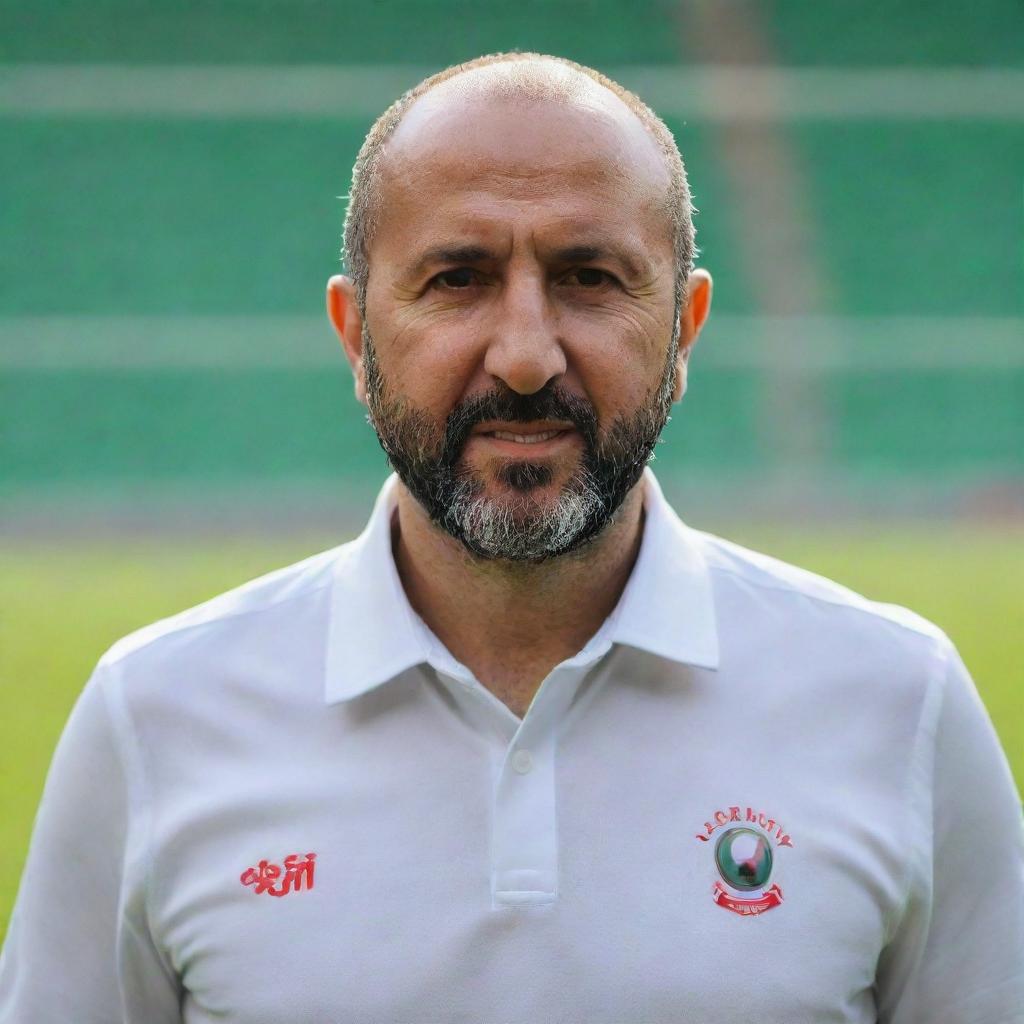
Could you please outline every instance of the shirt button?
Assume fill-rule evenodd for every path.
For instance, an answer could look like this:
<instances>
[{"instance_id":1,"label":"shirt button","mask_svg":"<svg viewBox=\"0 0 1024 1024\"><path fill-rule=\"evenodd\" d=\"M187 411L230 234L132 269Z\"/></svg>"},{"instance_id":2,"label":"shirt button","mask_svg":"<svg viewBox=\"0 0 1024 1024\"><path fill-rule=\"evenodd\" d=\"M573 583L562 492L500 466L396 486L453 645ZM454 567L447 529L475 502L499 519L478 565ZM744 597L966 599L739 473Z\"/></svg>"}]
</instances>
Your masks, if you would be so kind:
<instances>
[{"instance_id":1,"label":"shirt button","mask_svg":"<svg viewBox=\"0 0 1024 1024\"><path fill-rule=\"evenodd\" d=\"M512 767L518 774L526 774L531 770L533 762L531 752L525 749L519 749L514 752L511 761Z\"/></svg>"}]
</instances>

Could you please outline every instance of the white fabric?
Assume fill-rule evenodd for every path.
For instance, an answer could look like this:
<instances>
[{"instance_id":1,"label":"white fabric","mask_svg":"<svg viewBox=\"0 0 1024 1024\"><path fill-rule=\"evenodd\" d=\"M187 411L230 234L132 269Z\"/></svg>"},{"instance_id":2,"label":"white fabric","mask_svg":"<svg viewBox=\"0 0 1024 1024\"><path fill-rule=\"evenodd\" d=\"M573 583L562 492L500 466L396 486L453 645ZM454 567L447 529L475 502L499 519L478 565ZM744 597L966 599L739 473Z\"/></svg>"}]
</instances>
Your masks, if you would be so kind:
<instances>
[{"instance_id":1,"label":"white fabric","mask_svg":"<svg viewBox=\"0 0 1024 1024\"><path fill-rule=\"evenodd\" d=\"M1005 1024L1024 1020L1024 859L1020 807L1007 764L970 678L949 641L937 628L905 610L870 602L837 585L682 525L647 470L641 553L618 607L584 649L552 671L521 721L453 659L407 604L390 552L396 478L386 483L365 532L353 542L253 582L120 641L103 657L73 712L54 757L0 968L1 1024L227 1022L242 1024L538 1024L884 1022L891 1024ZM735 827L722 849L772 851L772 870L755 891L734 888L715 865L719 838ZM248 868L316 853L313 883L279 897L259 891ZM757 915L739 900L771 902Z\"/></svg>"}]
</instances>

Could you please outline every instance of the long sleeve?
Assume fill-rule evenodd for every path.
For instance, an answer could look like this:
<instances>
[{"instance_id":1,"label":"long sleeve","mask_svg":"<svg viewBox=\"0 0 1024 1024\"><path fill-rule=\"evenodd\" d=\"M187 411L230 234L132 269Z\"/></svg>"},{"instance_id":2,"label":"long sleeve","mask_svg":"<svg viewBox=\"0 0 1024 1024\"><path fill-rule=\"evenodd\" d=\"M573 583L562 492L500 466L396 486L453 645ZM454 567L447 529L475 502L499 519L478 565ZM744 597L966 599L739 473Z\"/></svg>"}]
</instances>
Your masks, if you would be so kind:
<instances>
[{"instance_id":1,"label":"long sleeve","mask_svg":"<svg viewBox=\"0 0 1024 1024\"><path fill-rule=\"evenodd\" d=\"M916 786L926 825L923 852L914 869L908 908L898 932L879 965L878 1003L884 1024L1021 1024L1024 1020L1024 830L1020 800L997 736L962 660L950 644L946 652L945 671L930 737L931 757L924 756Z\"/></svg>"},{"instance_id":2,"label":"long sleeve","mask_svg":"<svg viewBox=\"0 0 1024 1024\"><path fill-rule=\"evenodd\" d=\"M128 751L116 695L110 692L111 676L117 670L101 663L78 700L57 746L38 812L25 868L0 963L0 1024L114 1024L169 1024L180 1021L179 997L173 977L152 944L146 928L142 896L128 880L140 856L141 832L135 825L143 798L134 777L137 759Z\"/></svg>"}]
</instances>

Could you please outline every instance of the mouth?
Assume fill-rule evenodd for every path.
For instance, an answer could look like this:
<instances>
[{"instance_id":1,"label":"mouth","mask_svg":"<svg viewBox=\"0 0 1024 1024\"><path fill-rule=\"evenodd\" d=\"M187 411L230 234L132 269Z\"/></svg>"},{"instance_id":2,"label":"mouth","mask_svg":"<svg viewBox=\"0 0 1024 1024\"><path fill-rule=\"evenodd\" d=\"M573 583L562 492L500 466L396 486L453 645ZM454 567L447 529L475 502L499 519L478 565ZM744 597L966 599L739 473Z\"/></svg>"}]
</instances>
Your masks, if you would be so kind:
<instances>
[{"instance_id":1,"label":"mouth","mask_svg":"<svg viewBox=\"0 0 1024 1024\"><path fill-rule=\"evenodd\" d=\"M560 445L577 434L575 427L571 425L544 423L536 424L488 424L484 423L474 432L473 437L482 441L490 447L503 453L515 454L530 449L531 454L539 454Z\"/></svg>"},{"instance_id":2,"label":"mouth","mask_svg":"<svg viewBox=\"0 0 1024 1024\"><path fill-rule=\"evenodd\" d=\"M567 421L548 420L522 421L509 421L491 420L479 423L473 430L473 435L499 436L507 438L528 439L541 438L546 439L559 433L575 431L575 424Z\"/></svg>"},{"instance_id":3,"label":"mouth","mask_svg":"<svg viewBox=\"0 0 1024 1024\"><path fill-rule=\"evenodd\" d=\"M482 436L528 445L541 443L553 439L566 431L550 430L527 434L521 434L503 431L484 432Z\"/></svg>"}]
</instances>

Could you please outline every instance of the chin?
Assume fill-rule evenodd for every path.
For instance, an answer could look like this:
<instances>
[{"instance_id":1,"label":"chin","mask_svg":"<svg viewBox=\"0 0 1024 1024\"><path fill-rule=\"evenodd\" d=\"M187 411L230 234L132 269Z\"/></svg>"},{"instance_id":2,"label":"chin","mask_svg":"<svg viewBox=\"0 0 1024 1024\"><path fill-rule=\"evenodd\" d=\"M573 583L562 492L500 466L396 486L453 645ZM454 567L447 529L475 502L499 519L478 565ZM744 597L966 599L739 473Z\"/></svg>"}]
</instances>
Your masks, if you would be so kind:
<instances>
[{"instance_id":1,"label":"chin","mask_svg":"<svg viewBox=\"0 0 1024 1024\"><path fill-rule=\"evenodd\" d=\"M546 494L557 497L571 481L576 466L562 467L558 460L548 457L516 457L518 458L489 459L478 469L469 469L484 485L484 489L493 493L497 490L506 493L532 497L541 501Z\"/></svg>"},{"instance_id":2,"label":"chin","mask_svg":"<svg viewBox=\"0 0 1024 1024\"><path fill-rule=\"evenodd\" d=\"M556 481L556 475L551 465L545 460L536 460L521 459L507 462L498 468L494 475L498 482L514 492L533 495L551 489Z\"/></svg>"}]
</instances>

